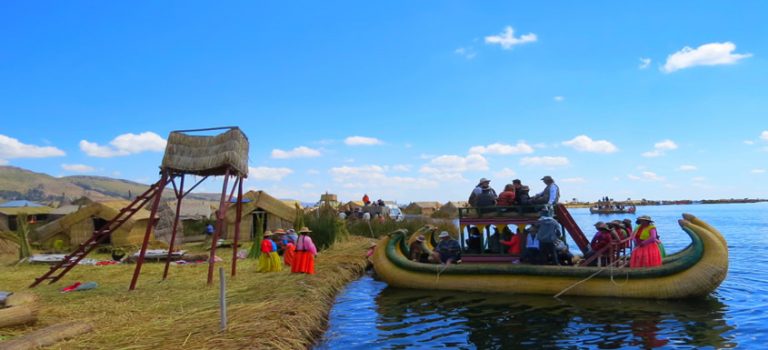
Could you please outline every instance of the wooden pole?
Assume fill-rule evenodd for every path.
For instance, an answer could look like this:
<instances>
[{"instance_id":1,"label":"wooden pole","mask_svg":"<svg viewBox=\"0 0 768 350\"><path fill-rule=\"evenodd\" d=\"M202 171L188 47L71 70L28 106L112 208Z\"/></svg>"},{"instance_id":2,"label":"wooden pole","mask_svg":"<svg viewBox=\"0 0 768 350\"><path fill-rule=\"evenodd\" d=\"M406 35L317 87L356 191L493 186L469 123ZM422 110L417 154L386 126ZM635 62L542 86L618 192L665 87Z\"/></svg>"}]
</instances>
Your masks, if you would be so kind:
<instances>
[{"instance_id":1,"label":"wooden pole","mask_svg":"<svg viewBox=\"0 0 768 350\"><path fill-rule=\"evenodd\" d=\"M213 281L215 258L215 254L218 240L224 227L224 214L228 205L226 196L229 177L230 175L228 167L225 172L223 185L220 200L220 206L216 213L217 217L217 222L216 229L212 238L211 248L210 252L208 273L207 280L207 285L211 285Z\"/></svg>"},{"instance_id":2,"label":"wooden pole","mask_svg":"<svg viewBox=\"0 0 768 350\"><path fill-rule=\"evenodd\" d=\"M156 223L154 219L157 212L162 193L167 183L169 174L167 170L163 170L162 176L155 193L150 212L149 220L140 252L131 282L129 290L134 290L139 276L146 252L153 227Z\"/></svg>"},{"instance_id":3,"label":"wooden pole","mask_svg":"<svg viewBox=\"0 0 768 350\"><path fill-rule=\"evenodd\" d=\"M184 183L185 175L182 173L181 177L179 189L177 193L177 202L174 220L173 224L172 233L171 239L169 243L168 253L165 265L162 279L165 280L167 277L172 254L177 233L177 231L180 215L180 211L183 198L184 190Z\"/></svg>"},{"instance_id":4,"label":"wooden pole","mask_svg":"<svg viewBox=\"0 0 768 350\"><path fill-rule=\"evenodd\" d=\"M222 331L226 331L227 325L227 321L226 298L226 286L224 269L225 268L221 267L219 268L220 280L220 329Z\"/></svg>"},{"instance_id":5,"label":"wooden pole","mask_svg":"<svg viewBox=\"0 0 768 350\"><path fill-rule=\"evenodd\" d=\"M239 175L238 180L238 194L236 208L236 216L234 232L233 253L233 257L231 275L233 278L236 274L237 260L238 246L240 231L241 221L242 217L243 177Z\"/></svg>"}]
</instances>

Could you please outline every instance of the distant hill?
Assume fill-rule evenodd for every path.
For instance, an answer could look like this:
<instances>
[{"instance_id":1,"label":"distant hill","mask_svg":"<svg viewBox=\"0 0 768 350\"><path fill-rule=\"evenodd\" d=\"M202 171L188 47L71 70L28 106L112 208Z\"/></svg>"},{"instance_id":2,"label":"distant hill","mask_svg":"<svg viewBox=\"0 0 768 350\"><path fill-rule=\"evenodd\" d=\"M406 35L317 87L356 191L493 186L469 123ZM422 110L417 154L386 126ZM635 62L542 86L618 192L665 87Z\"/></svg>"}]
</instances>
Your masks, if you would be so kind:
<instances>
[{"instance_id":1,"label":"distant hill","mask_svg":"<svg viewBox=\"0 0 768 350\"><path fill-rule=\"evenodd\" d=\"M36 201L61 201L63 196L70 200L85 196L96 201L123 199L136 196L148 190L148 185L126 180L95 176L70 176L58 178L49 175L11 166L0 166L0 200L11 200L24 199ZM202 199L219 198L214 194L190 194L189 198ZM171 189L166 189L164 196L173 196Z\"/></svg>"}]
</instances>

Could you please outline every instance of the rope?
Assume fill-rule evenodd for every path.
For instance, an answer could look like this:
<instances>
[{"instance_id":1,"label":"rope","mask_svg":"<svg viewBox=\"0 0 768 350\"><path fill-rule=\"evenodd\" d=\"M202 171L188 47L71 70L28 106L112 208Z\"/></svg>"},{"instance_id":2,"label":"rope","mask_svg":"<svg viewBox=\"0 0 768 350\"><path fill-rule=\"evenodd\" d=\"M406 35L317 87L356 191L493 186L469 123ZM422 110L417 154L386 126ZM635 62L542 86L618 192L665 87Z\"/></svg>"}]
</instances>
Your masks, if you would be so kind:
<instances>
[{"instance_id":1,"label":"rope","mask_svg":"<svg viewBox=\"0 0 768 350\"><path fill-rule=\"evenodd\" d=\"M591 275L586 278L571 285L555 295L554 298L557 298L569 290L575 287L580 284L585 282L591 279L599 274L609 267L611 268L611 280L613 280L613 267L615 262L612 263L602 268L601 268L597 271ZM628 279L628 273L627 275L627 281Z\"/></svg>"}]
</instances>

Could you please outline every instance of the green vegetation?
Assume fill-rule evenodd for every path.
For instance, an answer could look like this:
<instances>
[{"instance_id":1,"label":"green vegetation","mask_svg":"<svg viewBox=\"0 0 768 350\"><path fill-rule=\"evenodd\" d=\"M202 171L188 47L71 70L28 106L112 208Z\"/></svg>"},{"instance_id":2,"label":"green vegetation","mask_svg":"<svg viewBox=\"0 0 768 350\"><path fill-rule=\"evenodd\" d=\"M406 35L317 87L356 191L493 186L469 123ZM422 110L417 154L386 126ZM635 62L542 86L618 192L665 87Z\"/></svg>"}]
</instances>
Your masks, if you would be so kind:
<instances>
[{"instance_id":1,"label":"green vegetation","mask_svg":"<svg viewBox=\"0 0 768 350\"><path fill-rule=\"evenodd\" d=\"M326 203L320 207L311 214L305 217L306 226L310 228L313 232L311 235L313 241L319 250L325 249L337 242L346 240L349 236L349 232L344 221L339 218L336 210Z\"/></svg>"},{"instance_id":2,"label":"green vegetation","mask_svg":"<svg viewBox=\"0 0 768 350\"><path fill-rule=\"evenodd\" d=\"M17 230L19 249L19 260L27 258L31 256L31 250L29 240L30 227L28 221L28 217L26 213L21 213L17 215Z\"/></svg>"}]
</instances>

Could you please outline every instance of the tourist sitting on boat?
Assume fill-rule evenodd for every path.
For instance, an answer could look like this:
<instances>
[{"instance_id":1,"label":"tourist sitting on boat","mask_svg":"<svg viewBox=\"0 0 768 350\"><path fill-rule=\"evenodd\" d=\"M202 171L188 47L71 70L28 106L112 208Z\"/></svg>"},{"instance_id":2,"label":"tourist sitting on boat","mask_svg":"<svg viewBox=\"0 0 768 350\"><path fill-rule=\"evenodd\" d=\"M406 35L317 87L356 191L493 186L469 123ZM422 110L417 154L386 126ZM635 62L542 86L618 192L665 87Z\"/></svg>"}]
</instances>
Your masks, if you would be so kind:
<instances>
[{"instance_id":1,"label":"tourist sitting on boat","mask_svg":"<svg viewBox=\"0 0 768 350\"><path fill-rule=\"evenodd\" d=\"M536 236L537 226L534 224L524 231L526 231L526 243L521 260L522 262L536 264L540 255L540 243Z\"/></svg>"},{"instance_id":2,"label":"tourist sitting on boat","mask_svg":"<svg viewBox=\"0 0 768 350\"><path fill-rule=\"evenodd\" d=\"M504 191L500 193L497 202L497 206L505 206L503 207L513 206L515 203L516 189L513 184L507 184L504 189Z\"/></svg>"},{"instance_id":3,"label":"tourist sitting on boat","mask_svg":"<svg viewBox=\"0 0 768 350\"><path fill-rule=\"evenodd\" d=\"M557 203L558 203L560 195L559 187L555 183L551 176L547 175L541 179L546 185L545 189L540 193L534 196L533 202L537 204L545 204L550 207Z\"/></svg>"},{"instance_id":4,"label":"tourist sitting on boat","mask_svg":"<svg viewBox=\"0 0 768 350\"><path fill-rule=\"evenodd\" d=\"M662 256L658 245L658 241L656 229L650 216L644 215L637 218L636 223L639 225L635 228L634 235L635 239L634 241L635 247L631 254L630 267L649 267L660 266L662 263Z\"/></svg>"},{"instance_id":5,"label":"tourist sitting on boat","mask_svg":"<svg viewBox=\"0 0 768 350\"><path fill-rule=\"evenodd\" d=\"M468 200L469 205L472 207L486 207L495 206L497 199L497 195L494 189L490 187L490 180L485 178L481 178L477 186L473 190Z\"/></svg>"},{"instance_id":6,"label":"tourist sitting on boat","mask_svg":"<svg viewBox=\"0 0 768 350\"><path fill-rule=\"evenodd\" d=\"M291 268L291 273L300 273L315 274L315 257L317 254L317 249L309 235L312 231L306 227L302 227L298 233L299 235L296 242L296 250Z\"/></svg>"},{"instance_id":7,"label":"tourist sitting on boat","mask_svg":"<svg viewBox=\"0 0 768 350\"><path fill-rule=\"evenodd\" d=\"M569 265L569 266L573 265L573 254L569 251L568 247L562 240L558 239L555 242L555 249L558 255L558 258L562 265Z\"/></svg>"},{"instance_id":8,"label":"tourist sitting on boat","mask_svg":"<svg viewBox=\"0 0 768 350\"><path fill-rule=\"evenodd\" d=\"M529 194L530 188L527 186L521 186L520 189L516 195L515 201L517 205L520 205L520 212L526 212L531 213L536 212L535 206L530 205L533 204Z\"/></svg>"},{"instance_id":9,"label":"tourist sitting on boat","mask_svg":"<svg viewBox=\"0 0 768 350\"><path fill-rule=\"evenodd\" d=\"M561 236L560 224L552 217L548 209L542 209L540 212L540 217L537 222L538 226L536 235L540 243L540 260L542 264L549 264L560 265L558 257L555 251L554 241Z\"/></svg>"},{"instance_id":10,"label":"tourist sitting on boat","mask_svg":"<svg viewBox=\"0 0 768 350\"><path fill-rule=\"evenodd\" d=\"M273 234L269 229L264 234L261 246L257 270L259 272L278 272L282 270L282 263L277 251L277 244L272 240Z\"/></svg>"},{"instance_id":11,"label":"tourist sitting on boat","mask_svg":"<svg viewBox=\"0 0 768 350\"><path fill-rule=\"evenodd\" d=\"M429 263L429 250L426 246L424 242L425 242L425 235L419 235L411 244L409 248L410 252L410 257L409 255L410 260L423 263Z\"/></svg>"},{"instance_id":12,"label":"tourist sitting on boat","mask_svg":"<svg viewBox=\"0 0 768 350\"><path fill-rule=\"evenodd\" d=\"M434 262L438 262L446 264L457 263L461 262L461 249L459 243L454 239L450 235L447 231L442 231L439 235L440 242L437 245L431 255L430 259Z\"/></svg>"},{"instance_id":13,"label":"tourist sitting on boat","mask_svg":"<svg viewBox=\"0 0 768 350\"><path fill-rule=\"evenodd\" d=\"M610 244L613 238L611 231L606 223L600 221L594 225L597 231L593 237L588 248L588 252L584 256L585 259L590 259L602 249ZM605 265L607 262L605 255L600 257L602 265ZM595 260L589 265L597 265L597 260Z\"/></svg>"},{"instance_id":14,"label":"tourist sitting on boat","mask_svg":"<svg viewBox=\"0 0 768 350\"><path fill-rule=\"evenodd\" d=\"M512 234L508 240L503 240L499 241L500 244L509 247L507 253L514 256L519 256L521 253L521 249L520 234Z\"/></svg>"},{"instance_id":15,"label":"tourist sitting on boat","mask_svg":"<svg viewBox=\"0 0 768 350\"><path fill-rule=\"evenodd\" d=\"M477 226L473 226L469 228L468 237L466 241L467 248L467 252L471 254L477 254L481 253L483 245L482 240L482 234Z\"/></svg>"}]
</instances>

